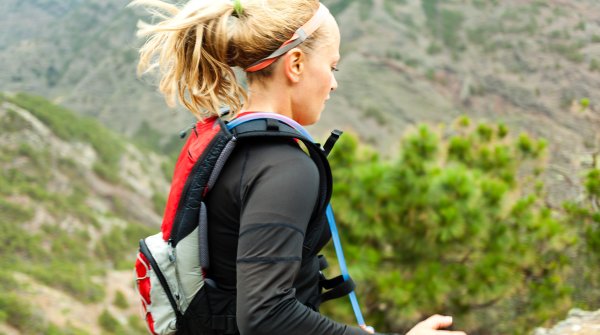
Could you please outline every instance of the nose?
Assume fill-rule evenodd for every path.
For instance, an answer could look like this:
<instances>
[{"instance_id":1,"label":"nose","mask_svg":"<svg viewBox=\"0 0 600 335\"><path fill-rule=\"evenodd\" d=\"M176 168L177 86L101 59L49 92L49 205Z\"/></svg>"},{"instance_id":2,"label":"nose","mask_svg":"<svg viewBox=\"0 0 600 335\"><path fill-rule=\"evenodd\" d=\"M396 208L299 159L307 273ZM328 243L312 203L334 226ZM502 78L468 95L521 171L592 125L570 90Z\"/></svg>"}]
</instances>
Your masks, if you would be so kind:
<instances>
[{"instance_id":1,"label":"nose","mask_svg":"<svg viewBox=\"0 0 600 335\"><path fill-rule=\"evenodd\" d=\"M332 74L331 85L331 90L332 92L336 90L338 86L337 79L336 81L335 75Z\"/></svg>"}]
</instances>

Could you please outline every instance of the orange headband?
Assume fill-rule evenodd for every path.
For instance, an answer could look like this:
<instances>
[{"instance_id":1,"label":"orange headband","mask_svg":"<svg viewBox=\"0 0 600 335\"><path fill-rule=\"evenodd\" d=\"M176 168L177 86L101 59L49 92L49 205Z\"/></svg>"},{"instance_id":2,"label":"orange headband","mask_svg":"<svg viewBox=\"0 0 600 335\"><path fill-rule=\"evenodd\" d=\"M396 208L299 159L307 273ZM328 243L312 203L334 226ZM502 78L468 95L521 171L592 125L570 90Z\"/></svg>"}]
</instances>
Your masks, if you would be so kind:
<instances>
[{"instance_id":1,"label":"orange headband","mask_svg":"<svg viewBox=\"0 0 600 335\"><path fill-rule=\"evenodd\" d=\"M259 71L267 67L277 60L277 58L283 55L304 41L313 33L318 29L323 22L329 12L329 11L323 4L319 4L319 8L310 20L298 29L291 38L282 44L278 49L268 56L256 62L244 70L247 72L254 72Z\"/></svg>"}]
</instances>

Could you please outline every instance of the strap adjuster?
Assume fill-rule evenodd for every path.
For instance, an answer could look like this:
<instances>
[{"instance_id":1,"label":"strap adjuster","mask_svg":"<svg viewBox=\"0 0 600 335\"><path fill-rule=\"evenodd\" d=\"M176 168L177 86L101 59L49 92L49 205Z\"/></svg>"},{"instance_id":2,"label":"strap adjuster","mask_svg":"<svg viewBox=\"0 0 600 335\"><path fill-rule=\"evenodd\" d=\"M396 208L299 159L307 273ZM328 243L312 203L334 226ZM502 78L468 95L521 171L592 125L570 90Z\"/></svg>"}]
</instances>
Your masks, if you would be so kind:
<instances>
[{"instance_id":1,"label":"strap adjuster","mask_svg":"<svg viewBox=\"0 0 600 335\"><path fill-rule=\"evenodd\" d=\"M333 147L339 138L343 133L343 131L336 129L334 129L324 145L323 148L324 151L326 156L330 153Z\"/></svg>"}]
</instances>

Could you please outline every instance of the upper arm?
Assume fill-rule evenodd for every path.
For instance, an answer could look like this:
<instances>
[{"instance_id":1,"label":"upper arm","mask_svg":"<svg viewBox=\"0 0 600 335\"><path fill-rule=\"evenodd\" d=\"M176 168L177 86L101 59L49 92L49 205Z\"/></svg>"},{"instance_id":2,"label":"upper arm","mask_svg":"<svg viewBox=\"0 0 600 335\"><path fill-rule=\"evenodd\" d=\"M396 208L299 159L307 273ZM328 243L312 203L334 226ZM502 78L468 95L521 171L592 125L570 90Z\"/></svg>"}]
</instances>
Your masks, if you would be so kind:
<instances>
[{"instance_id":1,"label":"upper arm","mask_svg":"<svg viewBox=\"0 0 600 335\"><path fill-rule=\"evenodd\" d=\"M237 258L237 280L238 324L243 335L245 328L249 333L256 334L257 327L264 329L262 325L266 322L272 324L278 322L273 318L273 311L295 300L293 284L302 259L302 248L307 227L318 198L319 181L318 170L312 160L301 151L296 149L292 152L285 152L277 158L269 159L269 163L259 160L264 157L253 157L256 161L249 161L250 165L255 164L261 168L254 170L252 165L247 168L248 175L243 179L242 190L242 200Z\"/></svg>"}]
</instances>

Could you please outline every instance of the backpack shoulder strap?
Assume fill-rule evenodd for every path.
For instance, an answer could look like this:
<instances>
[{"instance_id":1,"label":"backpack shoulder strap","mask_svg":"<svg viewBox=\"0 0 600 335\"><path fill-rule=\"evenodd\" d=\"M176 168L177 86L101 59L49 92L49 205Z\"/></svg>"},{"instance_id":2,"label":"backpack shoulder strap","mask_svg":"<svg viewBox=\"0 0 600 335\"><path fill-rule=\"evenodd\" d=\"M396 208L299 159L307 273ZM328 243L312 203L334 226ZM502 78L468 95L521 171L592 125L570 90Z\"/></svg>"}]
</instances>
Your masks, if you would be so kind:
<instances>
[{"instance_id":1,"label":"backpack shoulder strap","mask_svg":"<svg viewBox=\"0 0 600 335\"><path fill-rule=\"evenodd\" d=\"M227 126L237 140L260 137L274 137L294 139L302 142L306 148L309 156L318 168L320 181L319 182L319 203L312 215L311 221L323 215L332 195L332 176L330 167L325 153L319 144L314 142L303 128L292 120L277 114L267 113L255 113L238 118L227 124Z\"/></svg>"},{"instance_id":2,"label":"backpack shoulder strap","mask_svg":"<svg viewBox=\"0 0 600 335\"><path fill-rule=\"evenodd\" d=\"M184 148L187 152L181 152L192 165L187 171L180 171L176 168L174 179L179 174L183 186L180 192L180 196L177 202L177 207L170 231L170 240L173 246L195 229L199 221L201 204L206 194L214 184L224 165L235 146L235 139L222 120L218 118L212 121L207 131L193 134ZM163 231L168 228L163 226Z\"/></svg>"}]
</instances>

